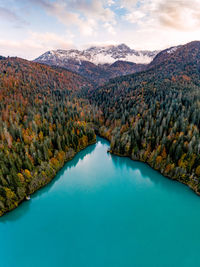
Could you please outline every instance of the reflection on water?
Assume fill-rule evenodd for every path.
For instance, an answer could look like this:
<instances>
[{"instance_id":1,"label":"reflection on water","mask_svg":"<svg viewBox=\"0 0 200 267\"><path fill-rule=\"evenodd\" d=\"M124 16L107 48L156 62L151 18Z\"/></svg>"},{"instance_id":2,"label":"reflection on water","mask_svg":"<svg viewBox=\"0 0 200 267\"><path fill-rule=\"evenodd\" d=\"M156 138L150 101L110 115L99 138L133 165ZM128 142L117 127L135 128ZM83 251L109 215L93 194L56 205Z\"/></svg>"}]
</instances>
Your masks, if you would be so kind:
<instances>
[{"instance_id":1,"label":"reflection on water","mask_svg":"<svg viewBox=\"0 0 200 267\"><path fill-rule=\"evenodd\" d=\"M182 184L180 188L180 183L174 180L172 180L162 175L157 171L153 169L147 164L142 162L136 161L134 161L127 157L120 157L115 155L111 155L112 161L115 167L120 169L119 170L123 168L130 171L131 170L137 171L139 175L140 179L148 179L154 184L163 188L163 190L170 190L172 194L173 193L177 194L179 191L182 195L183 186L185 190L189 191L192 189L189 189L187 185ZM195 194L194 194L193 198L198 198L200 197ZM131 179L135 179L134 174ZM175 186L171 186L173 182ZM179 186L177 188L176 184L177 185Z\"/></svg>"},{"instance_id":2,"label":"reflection on water","mask_svg":"<svg viewBox=\"0 0 200 267\"><path fill-rule=\"evenodd\" d=\"M49 184L37 191L33 196L33 198L35 194L36 197L41 196L42 196L42 194L47 192L51 190L51 189L54 185L64 174L64 173L72 168L75 168L77 165L79 163L85 159L89 155L91 155L93 151L94 151L97 144L94 144L89 146L83 150L77 153L73 159L66 163L62 169L58 172L56 176Z\"/></svg>"}]
</instances>

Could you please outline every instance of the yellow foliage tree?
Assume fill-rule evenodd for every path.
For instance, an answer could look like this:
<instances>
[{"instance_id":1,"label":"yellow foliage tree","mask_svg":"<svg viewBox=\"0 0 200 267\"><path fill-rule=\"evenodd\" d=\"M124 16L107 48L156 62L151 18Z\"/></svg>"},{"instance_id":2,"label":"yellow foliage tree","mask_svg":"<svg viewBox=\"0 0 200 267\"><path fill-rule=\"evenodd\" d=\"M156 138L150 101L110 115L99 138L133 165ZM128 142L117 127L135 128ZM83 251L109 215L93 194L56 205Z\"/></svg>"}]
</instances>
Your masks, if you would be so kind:
<instances>
[{"instance_id":1,"label":"yellow foliage tree","mask_svg":"<svg viewBox=\"0 0 200 267\"><path fill-rule=\"evenodd\" d=\"M24 173L26 177L26 178L30 179L32 176L29 170L27 169L25 169Z\"/></svg>"},{"instance_id":2,"label":"yellow foliage tree","mask_svg":"<svg viewBox=\"0 0 200 267\"><path fill-rule=\"evenodd\" d=\"M22 173L18 173L18 175L17 173L18 177L23 184L24 181L24 177Z\"/></svg>"},{"instance_id":3,"label":"yellow foliage tree","mask_svg":"<svg viewBox=\"0 0 200 267\"><path fill-rule=\"evenodd\" d=\"M196 169L196 175L199 176L200 176L200 164Z\"/></svg>"},{"instance_id":4,"label":"yellow foliage tree","mask_svg":"<svg viewBox=\"0 0 200 267\"><path fill-rule=\"evenodd\" d=\"M156 161L157 164L160 164L162 161L162 156L157 156Z\"/></svg>"},{"instance_id":5,"label":"yellow foliage tree","mask_svg":"<svg viewBox=\"0 0 200 267\"><path fill-rule=\"evenodd\" d=\"M59 166L59 162L56 158L52 157L54 158L51 158L50 163L54 166L52 167L58 168Z\"/></svg>"},{"instance_id":6,"label":"yellow foliage tree","mask_svg":"<svg viewBox=\"0 0 200 267\"><path fill-rule=\"evenodd\" d=\"M13 199L15 197L15 193L9 188L5 187L4 190L5 188L6 197L9 199Z\"/></svg>"},{"instance_id":7,"label":"yellow foliage tree","mask_svg":"<svg viewBox=\"0 0 200 267\"><path fill-rule=\"evenodd\" d=\"M43 141L44 138L43 133L44 132L40 131L39 136L40 141Z\"/></svg>"},{"instance_id":8,"label":"yellow foliage tree","mask_svg":"<svg viewBox=\"0 0 200 267\"><path fill-rule=\"evenodd\" d=\"M161 153L162 158L166 159L167 157L166 149L164 145L162 152L162 155Z\"/></svg>"}]
</instances>

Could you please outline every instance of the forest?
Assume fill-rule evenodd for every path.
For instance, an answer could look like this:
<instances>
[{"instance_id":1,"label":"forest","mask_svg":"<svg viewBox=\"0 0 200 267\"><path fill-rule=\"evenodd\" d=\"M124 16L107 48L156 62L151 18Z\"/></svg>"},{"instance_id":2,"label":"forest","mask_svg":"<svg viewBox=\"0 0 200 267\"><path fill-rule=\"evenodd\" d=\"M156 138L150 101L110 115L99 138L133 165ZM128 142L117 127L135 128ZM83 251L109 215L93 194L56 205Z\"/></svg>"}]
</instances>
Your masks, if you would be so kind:
<instances>
[{"instance_id":1,"label":"forest","mask_svg":"<svg viewBox=\"0 0 200 267\"><path fill-rule=\"evenodd\" d=\"M100 108L101 114L98 121L99 130L99 134L110 140L111 143L110 152L123 156L129 156L131 159L145 162L155 169L160 171L163 175L189 185L196 193L200 194L200 141L199 137L200 119L200 42L192 42L178 49L175 53L166 55L166 52L161 52L150 65L147 71L114 79L108 84L99 88L89 95L90 103L95 104Z\"/></svg>"},{"instance_id":2,"label":"forest","mask_svg":"<svg viewBox=\"0 0 200 267\"><path fill-rule=\"evenodd\" d=\"M86 85L86 81L77 75L66 71L61 72L39 64L19 59L13 58L11 59L4 59L0 61L0 135L0 215L17 207L19 203L32 193L52 180L60 168L79 151L89 145L95 142L96 138L94 131L89 124L84 119L84 114L82 111L81 103L71 98L70 92L78 90Z\"/></svg>"},{"instance_id":3,"label":"forest","mask_svg":"<svg viewBox=\"0 0 200 267\"><path fill-rule=\"evenodd\" d=\"M200 141L199 137L200 117L200 42L193 42L179 48L173 53L168 53L164 51L157 55L146 71L113 79L106 84L97 88L80 75L61 69L51 67L17 58L0 58L0 215L15 208L28 196L52 180L60 168L79 151L89 145L96 142L96 133L110 141L110 152L118 155L145 162L169 178L177 180L190 186L196 193L200 195Z\"/></svg>"}]
</instances>

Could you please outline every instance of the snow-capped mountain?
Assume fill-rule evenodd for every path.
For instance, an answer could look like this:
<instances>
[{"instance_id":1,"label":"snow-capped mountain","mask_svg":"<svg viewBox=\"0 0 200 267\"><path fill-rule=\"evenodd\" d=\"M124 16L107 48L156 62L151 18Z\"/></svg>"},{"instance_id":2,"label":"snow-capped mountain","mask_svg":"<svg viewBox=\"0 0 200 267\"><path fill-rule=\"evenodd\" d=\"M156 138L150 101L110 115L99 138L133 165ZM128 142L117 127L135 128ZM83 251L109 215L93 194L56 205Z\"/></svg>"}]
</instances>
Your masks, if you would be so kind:
<instances>
[{"instance_id":1,"label":"snow-capped mountain","mask_svg":"<svg viewBox=\"0 0 200 267\"><path fill-rule=\"evenodd\" d=\"M140 71L144 70L147 66L154 58L158 53L160 51L137 51L130 48L124 44L119 45L115 46L114 45L97 47L91 47L85 50L77 50L73 49L69 50L55 50L49 51L45 53L36 59L35 58L35 62L41 63L53 66L65 68L72 71L82 75L95 83L99 85L104 83L111 78L122 75L131 74Z\"/></svg>"},{"instance_id":2,"label":"snow-capped mountain","mask_svg":"<svg viewBox=\"0 0 200 267\"><path fill-rule=\"evenodd\" d=\"M146 64L150 63L159 51L137 51L130 48L124 44L119 45L115 46L114 45L98 47L91 47L85 50L77 50L73 49L69 50L56 50L48 51L39 57L34 61L45 62L50 61L55 63L55 66L58 62L62 61L75 60L80 62L83 61L88 61L96 65L103 64L112 64L117 61L127 61L142 64Z\"/></svg>"}]
</instances>

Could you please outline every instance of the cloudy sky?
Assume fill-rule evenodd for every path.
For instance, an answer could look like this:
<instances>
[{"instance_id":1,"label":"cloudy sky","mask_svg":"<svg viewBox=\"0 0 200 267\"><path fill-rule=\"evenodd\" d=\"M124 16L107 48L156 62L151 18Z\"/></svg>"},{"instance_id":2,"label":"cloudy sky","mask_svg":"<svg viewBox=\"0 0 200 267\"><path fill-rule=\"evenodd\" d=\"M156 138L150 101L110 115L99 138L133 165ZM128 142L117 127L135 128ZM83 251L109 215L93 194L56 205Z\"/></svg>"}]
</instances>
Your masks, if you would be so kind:
<instances>
[{"instance_id":1,"label":"cloudy sky","mask_svg":"<svg viewBox=\"0 0 200 267\"><path fill-rule=\"evenodd\" d=\"M200 0L0 0L0 55L11 56L17 56L29 59L33 59L48 50L54 49L85 48L91 45L117 44L124 43L135 49L146 50L150 50L163 49L174 45L186 43L193 40L200 40Z\"/></svg>"}]
</instances>

